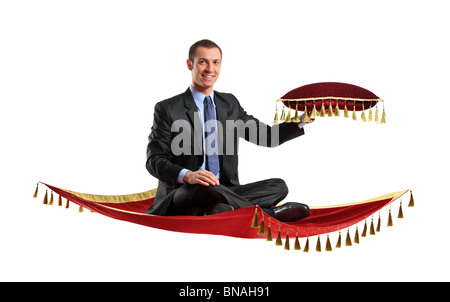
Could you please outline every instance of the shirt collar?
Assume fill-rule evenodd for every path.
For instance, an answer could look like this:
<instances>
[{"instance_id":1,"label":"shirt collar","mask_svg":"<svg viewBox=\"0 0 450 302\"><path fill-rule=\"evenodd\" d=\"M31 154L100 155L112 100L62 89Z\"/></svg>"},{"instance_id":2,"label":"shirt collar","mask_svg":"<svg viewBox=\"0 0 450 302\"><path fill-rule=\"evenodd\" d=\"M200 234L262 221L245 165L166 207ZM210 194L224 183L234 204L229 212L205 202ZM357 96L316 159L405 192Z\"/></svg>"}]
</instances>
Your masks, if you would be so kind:
<instances>
[{"instance_id":1,"label":"shirt collar","mask_svg":"<svg viewBox=\"0 0 450 302\"><path fill-rule=\"evenodd\" d=\"M206 95L202 93L197 90L191 85L190 86L190 90L196 104L198 108L203 108L203 103ZM212 93L208 96L210 96L213 102L214 105L214 91L212 91Z\"/></svg>"}]
</instances>

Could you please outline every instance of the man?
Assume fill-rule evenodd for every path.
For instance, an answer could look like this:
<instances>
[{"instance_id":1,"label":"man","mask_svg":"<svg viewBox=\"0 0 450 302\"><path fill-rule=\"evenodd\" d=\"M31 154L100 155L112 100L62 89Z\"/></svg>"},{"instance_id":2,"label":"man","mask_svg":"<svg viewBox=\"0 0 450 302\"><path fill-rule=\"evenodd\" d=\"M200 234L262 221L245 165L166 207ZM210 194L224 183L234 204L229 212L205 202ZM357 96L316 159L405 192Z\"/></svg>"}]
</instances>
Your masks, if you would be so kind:
<instances>
[{"instance_id":1,"label":"man","mask_svg":"<svg viewBox=\"0 0 450 302\"><path fill-rule=\"evenodd\" d=\"M212 90L220 74L222 59L222 52L219 46L210 40L201 40L191 45L187 66L192 75L192 84L184 93L155 104L153 127L149 137L146 166L149 172L159 180L155 201L146 213L157 215L207 215L220 213L258 204L265 212L281 221L294 221L309 216L309 209L307 205L292 202L276 206L288 193L288 188L282 179L268 179L249 184L240 185L238 175L238 141L240 137L259 145L273 147L304 134L303 123L285 123L271 127L261 123L243 110L238 101L232 94L222 93Z\"/></svg>"}]
</instances>

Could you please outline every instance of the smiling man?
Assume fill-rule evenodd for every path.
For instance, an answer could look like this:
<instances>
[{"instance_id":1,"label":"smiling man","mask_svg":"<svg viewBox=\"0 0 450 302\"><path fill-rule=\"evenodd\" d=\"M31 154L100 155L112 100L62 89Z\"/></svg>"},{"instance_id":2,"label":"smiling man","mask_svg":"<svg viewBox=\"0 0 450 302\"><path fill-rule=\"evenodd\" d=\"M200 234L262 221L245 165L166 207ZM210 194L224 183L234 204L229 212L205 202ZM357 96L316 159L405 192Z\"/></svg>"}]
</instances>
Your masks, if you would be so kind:
<instances>
[{"instance_id":1,"label":"smiling man","mask_svg":"<svg viewBox=\"0 0 450 302\"><path fill-rule=\"evenodd\" d=\"M266 125L247 113L232 94L214 91L214 85L220 74L222 59L222 52L219 46L210 40L201 40L190 46L187 66L192 76L192 82L189 88L183 93L155 104L153 125L149 138L146 167L151 174L159 180L155 201L146 213L157 215L211 215L246 207L258 205L268 214L281 221L295 221L309 216L309 207L303 203L288 202L276 207L288 194L288 188L282 179L274 178L241 185L238 176L238 140L242 138L262 146L273 147L304 134L303 123L285 123L271 127ZM179 135L186 139L178 141Z\"/></svg>"},{"instance_id":2,"label":"smiling man","mask_svg":"<svg viewBox=\"0 0 450 302\"><path fill-rule=\"evenodd\" d=\"M192 72L192 86L198 91L206 95L211 94L213 90L213 86L217 80L219 76L221 68L222 53L220 48L216 47L210 48L201 46L197 47L193 46L195 47L191 47L189 54L189 58L187 62L188 69Z\"/></svg>"}]
</instances>

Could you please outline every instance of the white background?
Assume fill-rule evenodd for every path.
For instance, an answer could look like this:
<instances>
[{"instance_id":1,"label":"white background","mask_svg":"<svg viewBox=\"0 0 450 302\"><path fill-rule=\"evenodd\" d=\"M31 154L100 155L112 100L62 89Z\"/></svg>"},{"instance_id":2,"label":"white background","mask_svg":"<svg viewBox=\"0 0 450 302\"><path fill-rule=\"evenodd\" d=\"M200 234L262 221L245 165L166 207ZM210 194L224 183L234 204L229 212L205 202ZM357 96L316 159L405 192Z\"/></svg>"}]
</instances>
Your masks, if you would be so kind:
<instances>
[{"instance_id":1,"label":"white background","mask_svg":"<svg viewBox=\"0 0 450 302\"><path fill-rule=\"evenodd\" d=\"M0 277L0 281L449 281L448 234L449 193L448 188L448 152L449 80L448 9L445 1L166 1L91 1L1 1L0 8L0 98L1 104ZM80 192L99 194L129 194L156 188L157 182L145 169L147 137L152 123L153 108L156 102L185 91L190 83L190 74L185 64L189 45L202 38L212 39L223 49L223 67L215 90L234 93L248 112L268 123L273 120L276 99L294 88L315 82L334 81L354 84L370 90L385 100L387 124L364 123L342 118L322 118L305 128L307 134L276 149L266 149L241 142L240 178L243 183L274 177L283 177L291 188L287 199L315 206L356 202L403 189L413 189L416 208L406 208L408 199L403 200L404 220L394 219L394 228L386 228L387 210L382 210L383 230L375 236L363 238L361 244L321 253L314 252L315 238L311 238L310 252L287 251L265 241L169 232L120 221L87 212L42 205L43 190L37 199L31 198L37 181ZM395 218L398 210L397 201L392 207ZM330 234L334 245L337 235Z\"/></svg>"}]
</instances>

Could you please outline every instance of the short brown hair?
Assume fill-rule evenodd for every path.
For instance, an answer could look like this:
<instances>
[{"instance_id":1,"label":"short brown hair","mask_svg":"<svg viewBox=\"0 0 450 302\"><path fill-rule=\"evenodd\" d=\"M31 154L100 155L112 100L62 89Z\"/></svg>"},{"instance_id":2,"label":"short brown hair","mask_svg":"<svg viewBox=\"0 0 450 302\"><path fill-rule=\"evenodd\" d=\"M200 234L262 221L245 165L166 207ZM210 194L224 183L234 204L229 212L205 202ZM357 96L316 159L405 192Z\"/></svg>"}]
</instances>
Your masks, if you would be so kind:
<instances>
[{"instance_id":1,"label":"short brown hair","mask_svg":"<svg viewBox=\"0 0 450 302\"><path fill-rule=\"evenodd\" d=\"M190 48L189 51L189 60L192 62L194 62L195 54L198 47L214 48L218 48L220 52L220 53L222 57L222 51L220 47L214 42L210 40L206 39L204 39L194 43Z\"/></svg>"}]
</instances>

